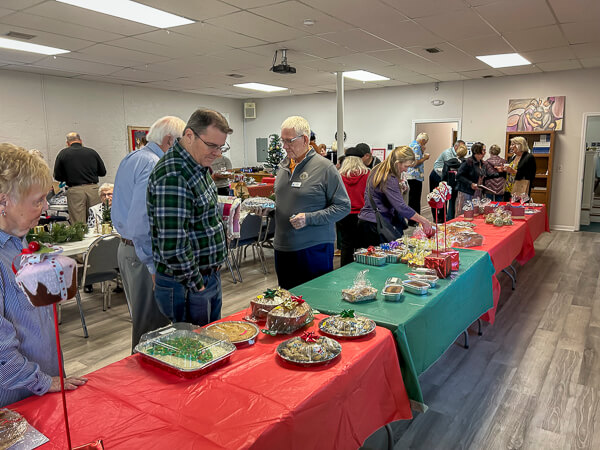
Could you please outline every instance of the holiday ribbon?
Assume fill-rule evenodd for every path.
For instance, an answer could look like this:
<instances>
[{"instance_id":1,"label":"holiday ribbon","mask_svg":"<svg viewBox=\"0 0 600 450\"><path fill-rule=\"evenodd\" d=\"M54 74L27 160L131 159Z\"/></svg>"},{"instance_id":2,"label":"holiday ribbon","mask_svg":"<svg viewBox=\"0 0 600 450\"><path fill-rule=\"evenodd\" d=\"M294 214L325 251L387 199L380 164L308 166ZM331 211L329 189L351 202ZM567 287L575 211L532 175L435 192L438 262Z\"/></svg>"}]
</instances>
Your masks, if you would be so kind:
<instances>
[{"instance_id":1,"label":"holiday ribbon","mask_svg":"<svg viewBox=\"0 0 600 450\"><path fill-rule=\"evenodd\" d=\"M390 250L390 245L387 243L382 243L380 246L381 250L388 251Z\"/></svg>"},{"instance_id":2,"label":"holiday ribbon","mask_svg":"<svg viewBox=\"0 0 600 450\"><path fill-rule=\"evenodd\" d=\"M388 244L390 249L395 249L399 247L399 242L395 241L393 241Z\"/></svg>"},{"instance_id":3,"label":"holiday ribbon","mask_svg":"<svg viewBox=\"0 0 600 450\"><path fill-rule=\"evenodd\" d=\"M355 317L354 310L350 309L352 310L342 310L340 313L340 317L343 318L353 318Z\"/></svg>"},{"instance_id":4,"label":"holiday ribbon","mask_svg":"<svg viewBox=\"0 0 600 450\"><path fill-rule=\"evenodd\" d=\"M264 293L264 298L275 298L277 291L273 289L267 289Z\"/></svg>"},{"instance_id":5,"label":"holiday ribbon","mask_svg":"<svg viewBox=\"0 0 600 450\"><path fill-rule=\"evenodd\" d=\"M301 296L294 296L292 295L289 299L285 300L281 305L283 307L290 310L294 309L299 305L305 302L304 299L303 300Z\"/></svg>"},{"instance_id":6,"label":"holiday ribbon","mask_svg":"<svg viewBox=\"0 0 600 450\"><path fill-rule=\"evenodd\" d=\"M304 332L304 334L300 337L308 343L311 342L316 342L319 337L313 332Z\"/></svg>"}]
</instances>

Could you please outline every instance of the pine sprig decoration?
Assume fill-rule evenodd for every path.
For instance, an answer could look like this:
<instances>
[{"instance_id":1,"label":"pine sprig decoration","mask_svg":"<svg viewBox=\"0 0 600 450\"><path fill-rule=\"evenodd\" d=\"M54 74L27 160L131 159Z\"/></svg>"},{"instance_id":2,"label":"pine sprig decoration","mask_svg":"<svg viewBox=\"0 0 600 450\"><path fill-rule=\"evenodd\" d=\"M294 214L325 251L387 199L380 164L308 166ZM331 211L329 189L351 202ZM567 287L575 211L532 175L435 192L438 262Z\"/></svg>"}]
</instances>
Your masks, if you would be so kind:
<instances>
[{"instance_id":1,"label":"pine sprig decoration","mask_svg":"<svg viewBox=\"0 0 600 450\"><path fill-rule=\"evenodd\" d=\"M71 226L58 223L56 223L52 226L52 230L49 232L44 231L40 233L34 233L30 232L27 237L27 241L30 242L33 240L38 241L43 243L56 244L79 241L83 240L84 236L87 231L87 224L79 222Z\"/></svg>"},{"instance_id":2,"label":"pine sprig decoration","mask_svg":"<svg viewBox=\"0 0 600 450\"><path fill-rule=\"evenodd\" d=\"M112 225L111 212L111 207L108 200L106 200L103 205L102 218L102 224L108 224Z\"/></svg>"},{"instance_id":3,"label":"pine sprig decoration","mask_svg":"<svg viewBox=\"0 0 600 450\"><path fill-rule=\"evenodd\" d=\"M282 144L280 136L277 134L271 134L269 137L269 145L268 150L267 161L265 165L275 171L278 167L281 161L284 159L285 155Z\"/></svg>"}]
</instances>

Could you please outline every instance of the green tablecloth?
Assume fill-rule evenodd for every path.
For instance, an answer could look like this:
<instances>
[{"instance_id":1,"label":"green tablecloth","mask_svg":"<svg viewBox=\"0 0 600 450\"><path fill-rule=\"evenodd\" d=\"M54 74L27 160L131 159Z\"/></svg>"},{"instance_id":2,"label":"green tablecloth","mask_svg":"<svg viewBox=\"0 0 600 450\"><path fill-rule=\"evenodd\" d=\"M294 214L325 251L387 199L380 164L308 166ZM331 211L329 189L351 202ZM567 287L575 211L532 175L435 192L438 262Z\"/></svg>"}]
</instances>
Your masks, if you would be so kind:
<instances>
[{"instance_id":1,"label":"green tablecloth","mask_svg":"<svg viewBox=\"0 0 600 450\"><path fill-rule=\"evenodd\" d=\"M369 269L367 277L380 292L387 278L393 276L405 279L404 274L412 270L405 264L390 264L380 267L376 267L353 263L292 289L293 294L300 295L313 307L326 314L336 314L345 309L353 309L358 313L373 319L378 325L388 328L393 332L399 348L401 369L408 394L411 400L423 404L423 396L417 377L434 363L466 328L493 306L492 280L495 270L488 253L476 250L460 249L460 270L447 279L439 280L438 285L425 296L419 296L405 292L403 301L398 303L384 301L379 292L377 300L363 303L350 303L342 300L341 290L352 285L356 275L360 270Z\"/></svg>"}]
</instances>

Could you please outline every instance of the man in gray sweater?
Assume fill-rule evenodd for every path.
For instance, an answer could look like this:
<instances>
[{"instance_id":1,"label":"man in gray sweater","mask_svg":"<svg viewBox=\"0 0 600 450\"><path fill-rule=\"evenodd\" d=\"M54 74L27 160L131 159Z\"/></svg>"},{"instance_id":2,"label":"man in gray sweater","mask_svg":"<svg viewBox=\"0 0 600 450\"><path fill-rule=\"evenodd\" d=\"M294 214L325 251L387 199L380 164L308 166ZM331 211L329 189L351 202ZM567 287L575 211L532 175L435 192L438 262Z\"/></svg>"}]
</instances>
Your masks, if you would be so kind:
<instances>
[{"instance_id":1,"label":"man in gray sweater","mask_svg":"<svg viewBox=\"0 0 600 450\"><path fill-rule=\"evenodd\" d=\"M310 127L305 118L293 116L286 119L281 126L281 139L288 156L280 163L274 188L276 197L275 218L276 222L274 243L275 253L275 267L280 287L290 289L333 270L333 258L335 235L335 223L350 213L350 201L341 178L334 165L327 159L320 157L309 145Z\"/></svg>"}]
</instances>

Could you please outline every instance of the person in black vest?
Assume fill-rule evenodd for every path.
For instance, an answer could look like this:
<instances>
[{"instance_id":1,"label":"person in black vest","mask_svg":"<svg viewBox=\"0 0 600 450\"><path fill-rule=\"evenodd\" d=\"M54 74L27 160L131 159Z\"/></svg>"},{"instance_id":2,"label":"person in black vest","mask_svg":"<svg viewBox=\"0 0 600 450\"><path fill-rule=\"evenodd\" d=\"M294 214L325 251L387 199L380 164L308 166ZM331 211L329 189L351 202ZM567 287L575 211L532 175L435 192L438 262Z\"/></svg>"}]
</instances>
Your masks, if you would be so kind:
<instances>
[{"instance_id":1,"label":"person in black vest","mask_svg":"<svg viewBox=\"0 0 600 450\"><path fill-rule=\"evenodd\" d=\"M66 141L67 147L61 150L56 159L54 167L54 178L58 181L64 182L68 185L67 196L67 203L69 215L69 221L73 224L77 222L87 223L89 208L101 202L98 191L98 178L106 175L106 169L103 161L98 153L94 149L83 147L81 138L78 133L72 132L67 134Z\"/></svg>"},{"instance_id":2,"label":"person in black vest","mask_svg":"<svg viewBox=\"0 0 600 450\"><path fill-rule=\"evenodd\" d=\"M447 215L446 220L452 220L455 216L455 205L458 192L456 188L456 177L458 169L459 168L468 152L466 145L462 143L456 150L456 158L450 158L444 162L442 172L442 181L446 181L452 189L452 193L451 198L448 203Z\"/></svg>"}]
</instances>

